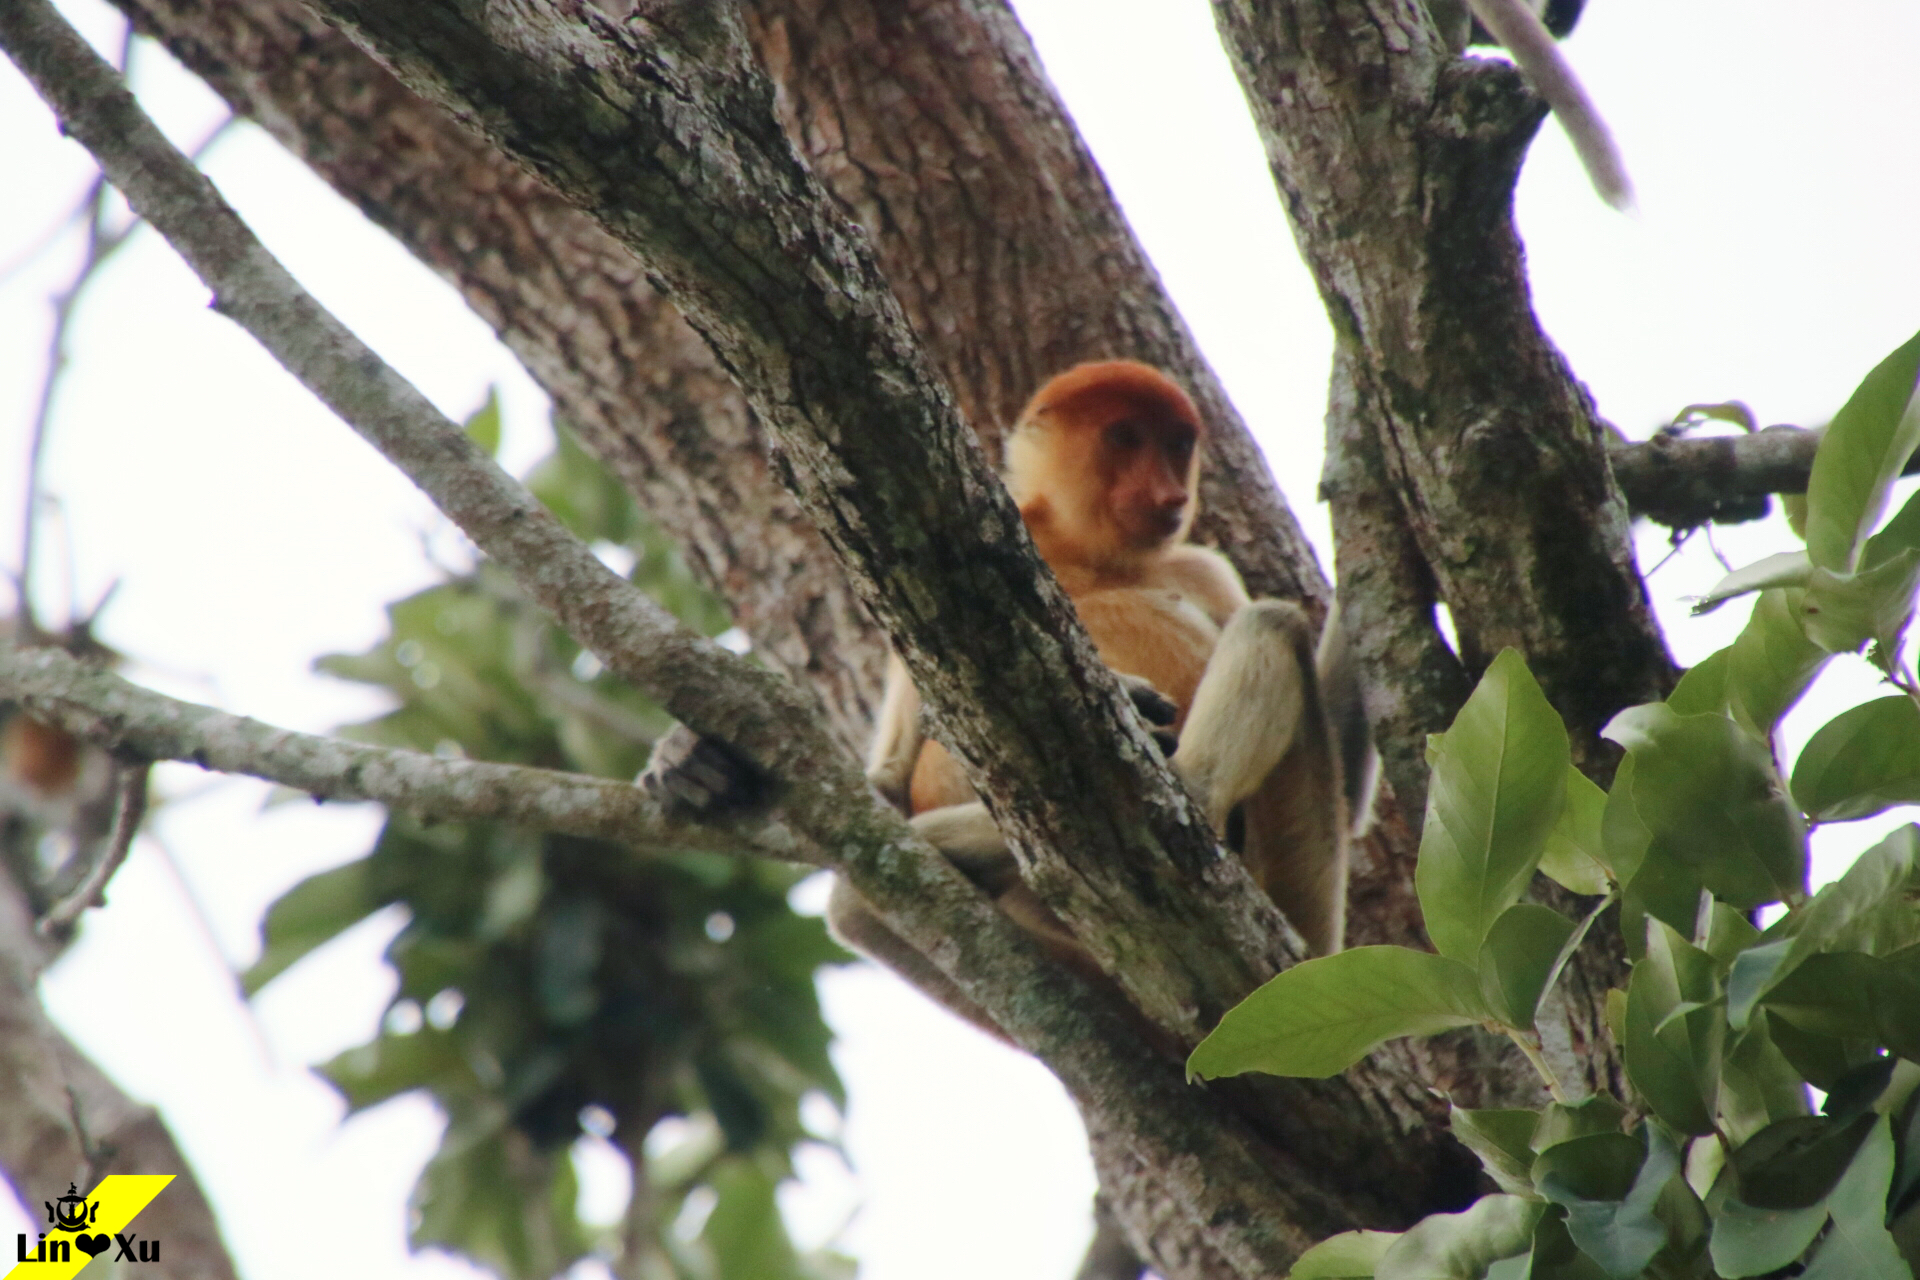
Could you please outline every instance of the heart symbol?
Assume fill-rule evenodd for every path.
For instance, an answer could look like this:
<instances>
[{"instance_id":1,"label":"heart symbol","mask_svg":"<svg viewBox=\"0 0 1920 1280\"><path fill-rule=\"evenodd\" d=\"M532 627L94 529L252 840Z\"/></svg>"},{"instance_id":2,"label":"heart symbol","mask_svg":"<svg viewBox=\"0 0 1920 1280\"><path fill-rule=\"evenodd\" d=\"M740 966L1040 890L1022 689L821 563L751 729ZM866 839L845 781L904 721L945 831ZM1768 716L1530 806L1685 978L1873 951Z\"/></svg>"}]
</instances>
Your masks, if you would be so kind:
<instances>
[{"instance_id":1,"label":"heart symbol","mask_svg":"<svg viewBox=\"0 0 1920 1280\"><path fill-rule=\"evenodd\" d=\"M76 1236L74 1242L77 1248L91 1257L97 1256L111 1246L111 1236L105 1233L91 1234L81 1233Z\"/></svg>"}]
</instances>

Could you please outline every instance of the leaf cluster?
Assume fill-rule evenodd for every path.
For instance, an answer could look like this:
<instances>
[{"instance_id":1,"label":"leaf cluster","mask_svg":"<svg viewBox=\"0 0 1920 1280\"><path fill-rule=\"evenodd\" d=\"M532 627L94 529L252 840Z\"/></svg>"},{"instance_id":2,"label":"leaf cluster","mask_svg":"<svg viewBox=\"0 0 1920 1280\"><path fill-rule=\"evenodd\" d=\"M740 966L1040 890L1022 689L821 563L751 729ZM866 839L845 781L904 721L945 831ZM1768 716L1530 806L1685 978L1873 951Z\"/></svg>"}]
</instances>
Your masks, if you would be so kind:
<instances>
[{"instance_id":1,"label":"leaf cluster","mask_svg":"<svg viewBox=\"0 0 1920 1280\"><path fill-rule=\"evenodd\" d=\"M801 872L762 860L694 852L643 857L621 847L494 824L436 824L392 812L370 854L297 884L268 911L262 956L243 978L249 993L375 911L397 907L407 919L386 952L398 982L380 1035L319 1067L355 1112L412 1090L425 1090L447 1114L447 1130L414 1191L412 1244L453 1249L505 1276L535 1280L560 1273L590 1252L651 1251L651 1274L696 1280L841 1276L846 1261L828 1253L804 1258L788 1238L774 1199L797 1142L817 1140L800 1122L801 1099L811 1093L844 1104L812 980L818 967L847 959L816 919L794 913L786 898ZM377 744L631 779L670 720L658 707L608 674L494 568L485 565L389 606L390 634L367 653L322 658L321 670L389 691L394 709L344 733ZM634 581L707 635L725 630L729 620L615 481L562 432L556 449L527 479L536 496L609 560L632 558ZM629 1224L625 1246L580 1222L570 1147L586 1130L610 1138L634 1167L635 1199L653 1219ZM499 411L492 397L467 427L489 450L498 446Z\"/></svg>"},{"instance_id":2,"label":"leaf cluster","mask_svg":"<svg viewBox=\"0 0 1920 1280\"><path fill-rule=\"evenodd\" d=\"M1566 730L1515 650L1498 655L1446 734L1437 735L1415 882L1434 952L1370 946L1303 963L1277 976L1228 1014L1188 1061L1191 1074L1334 1075L1390 1038L1477 1024L1510 1036L1537 1066L1554 1100L1542 1109L1455 1110L1452 1127L1498 1188L1460 1213L1433 1215L1405 1232L1354 1232L1331 1238L1298 1259L1294 1279L1699 1280L1792 1274L1827 1280L1912 1280L1920 1241L1920 825L1898 829L1817 894L1806 892L1808 829L1920 801L1920 688L1901 657L1920 579L1920 495L1882 525L1894 482L1920 443L1920 334L1871 372L1827 430L1799 516L1807 548L1731 574L1702 604L1760 592L1742 635L1689 672L1666 701L1622 710L1603 731L1625 751L1607 791L1573 768ZM1607 995L1608 1027L1624 1061L1632 1095L1568 1098L1542 1050L1537 1015L1571 956L1607 912L1614 911L1632 963L1626 986ZM1835 654L1862 651L1897 692L1842 714L1814 734L1787 783L1776 761L1775 729ZM1537 872L1599 902L1580 920L1525 899ZM1763 930L1755 922L1762 908L1780 912Z\"/></svg>"}]
</instances>

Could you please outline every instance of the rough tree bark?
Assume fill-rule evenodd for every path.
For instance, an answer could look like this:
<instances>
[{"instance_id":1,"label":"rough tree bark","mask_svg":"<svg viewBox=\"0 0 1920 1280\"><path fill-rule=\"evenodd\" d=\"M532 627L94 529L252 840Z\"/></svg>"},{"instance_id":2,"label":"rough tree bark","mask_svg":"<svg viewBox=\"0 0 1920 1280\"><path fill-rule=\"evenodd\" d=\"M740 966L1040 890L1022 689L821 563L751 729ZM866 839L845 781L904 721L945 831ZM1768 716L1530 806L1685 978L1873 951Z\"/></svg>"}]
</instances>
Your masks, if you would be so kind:
<instances>
[{"instance_id":1,"label":"rough tree bark","mask_svg":"<svg viewBox=\"0 0 1920 1280\"><path fill-rule=\"evenodd\" d=\"M1329 487L1341 579L1378 586L1363 650L1376 699L1412 674L1415 696L1375 705L1397 784L1419 766L1408 753L1423 709L1431 731L1443 726L1461 689L1413 619L1440 599L1450 608L1465 669L1478 673L1503 647L1517 647L1568 724L1577 764L1604 784L1618 752L1597 733L1620 707L1664 697L1676 675L1635 565L1626 507L1606 457L1607 428L1534 317L1511 202L1520 161L1546 110L1508 64L1453 56L1419 0L1215 0L1215 18L1268 151L1271 170L1337 335L1329 425ZM1550 1057L1563 1078L1618 1088L1625 1080L1604 1025L1602 1001L1624 964L1615 929L1603 929L1569 967ZM1571 908L1570 896L1548 886L1545 898Z\"/></svg>"}]
</instances>

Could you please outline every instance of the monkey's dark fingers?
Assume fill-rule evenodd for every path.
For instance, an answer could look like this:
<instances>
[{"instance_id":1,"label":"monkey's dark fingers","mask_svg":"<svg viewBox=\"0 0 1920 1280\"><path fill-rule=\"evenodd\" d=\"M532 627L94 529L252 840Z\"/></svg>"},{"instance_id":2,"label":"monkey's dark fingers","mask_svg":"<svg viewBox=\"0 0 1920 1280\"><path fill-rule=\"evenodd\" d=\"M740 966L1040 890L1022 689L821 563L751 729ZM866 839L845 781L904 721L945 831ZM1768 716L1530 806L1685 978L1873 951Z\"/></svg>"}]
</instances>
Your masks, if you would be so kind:
<instances>
[{"instance_id":1,"label":"monkey's dark fingers","mask_svg":"<svg viewBox=\"0 0 1920 1280\"><path fill-rule=\"evenodd\" d=\"M1179 744L1178 734L1170 728L1155 728L1150 731L1150 735L1164 758L1170 759L1177 751Z\"/></svg>"},{"instance_id":2,"label":"monkey's dark fingers","mask_svg":"<svg viewBox=\"0 0 1920 1280\"><path fill-rule=\"evenodd\" d=\"M1120 679L1137 711L1149 724L1157 726L1171 726L1178 717L1178 706L1143 678L1120 673Z\"/></svg>"},{"instance_id":3,"label":"monkey's dark fingers","mask_svg":"<svg viewBox=\"0 0 1920 1280\"><path fill-rule=\"evenodd\" d=\"M647 766L636 781L663 806L691 811L696 817L757 804L765 788L760 772L722 740L698 735L683 725L677 725L657 741Z\"/></svg>"}]
</instances>

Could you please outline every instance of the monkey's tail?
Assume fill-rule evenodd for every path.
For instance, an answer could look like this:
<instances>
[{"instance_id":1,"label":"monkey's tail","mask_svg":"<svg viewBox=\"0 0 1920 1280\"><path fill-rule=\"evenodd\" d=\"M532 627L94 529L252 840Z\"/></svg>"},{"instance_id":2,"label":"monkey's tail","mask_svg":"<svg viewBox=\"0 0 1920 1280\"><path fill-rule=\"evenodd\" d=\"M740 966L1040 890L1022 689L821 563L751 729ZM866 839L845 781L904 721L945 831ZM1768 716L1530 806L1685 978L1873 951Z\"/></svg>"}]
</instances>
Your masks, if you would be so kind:
<instances>
[{"instance_id":1,"label":"monkey's tail","mask_svg":"<svg viewBox=\"0 0 1920 1280\"><path fill-rule=\"evenodd\" d=\"M1497 39L1557 115L1599 195L1615 209L1628 210L1635 204L1632 185L1608 127L1546 27L1528 5L1518 0L1469 0L1469 5L1481 24Z\"/></svg>"}]
</instances>

